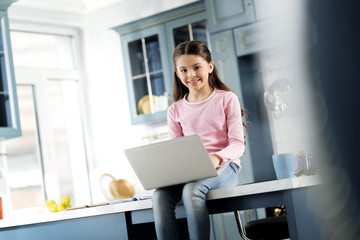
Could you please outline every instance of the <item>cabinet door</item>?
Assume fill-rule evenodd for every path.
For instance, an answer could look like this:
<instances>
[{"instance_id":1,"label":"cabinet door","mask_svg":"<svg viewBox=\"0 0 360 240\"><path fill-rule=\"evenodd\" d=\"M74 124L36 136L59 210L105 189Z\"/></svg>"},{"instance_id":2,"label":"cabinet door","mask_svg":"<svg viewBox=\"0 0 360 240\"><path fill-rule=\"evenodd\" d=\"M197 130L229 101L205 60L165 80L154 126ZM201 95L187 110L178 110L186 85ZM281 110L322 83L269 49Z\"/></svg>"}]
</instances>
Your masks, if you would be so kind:
<instances>
[{"instance_id":1,"label":"cabinet door","mask_svg":"<svg viewBox=\"0 0 360 240\"><path fill-rule=\"evenodd\" d=\"M226 31L211 35L212 54L215 65L217 67L221 80L237 94L241 92L241 88L240 84L239 73L237 65L237 60L235 52L235 47L232 32L231 30Z\"/></svg>"},{"instance_id":2,"label":"cabinet door","mask_svg":"<svg viewBox=\"0 0 360 240\"><path fill-rule=\"evenodd\" d=\"M218 70L221 80L238 95L240 102L245 109L247 108L244 103L242 87L241 84L240 74L237 61L238 62L235 51L235 47L233 39L233 35L231 30L226 31L211 35L211 40L213 60ZM246 161L241 162L242 168L239 174L238 183L248 183L253 181L253 171L252 167L251 154L249 151L249 144L246 147L246 154L247 152Z\"/></svg>"},{"instance_id":3,"label":"cabinet door","mask_svg":"<svg viewBox=\"0 0 360 240\"><path fill-rule=\"evenodd\" d=\"M207 11L209 29L210 33L213 33L233 28L239 26L254 22L255 20L255 12L254 7L253 0L206 0L206 13Z\"/></svg>"},{"instance_id":4,"label":"cabinet door","mask_svg":"<svg viewBox=\"0 0 360 240\"><path fill-rule=\"evenodd\" d=\"M253 25L237 28L233 30L236 48L236 52L237 56L240 56L253 53L258 52L263 49L264 40L263 42L261 35L262 37L261 29L255 24Z\"/></svg>"},{"instance_id":5,"label":"cabinet door","mask_svg":"<svg viewBox=\"0 0 360 240\"><path fill-rule=\"evenodd\" d=\"M167 36L169 40L170 45L169 46L171 54L177 45L182 42L192 40L198 40L208 44L209 40L208 39L208 33L206 17L206 12L201 12L196 14L195 14L174 20L166 23L165 25Z\"/></svg>"},{"instance_id":6,"label":"cabinet door","mask_svg":"<svg viewBox=\"0 0 360 240\"><path fill-rule=\"evenodd\" d=\"M15 82L13 65L10 42L8 22L7 13L3 11L0 11L0 139L3 139L20 136L21 132L17 99Z\"/></svg>"},{"instance_id":7,"label":"cabinet door","mask_svg":"<svg viewBox=\"0 0 360 240\"><path fill-rule=\"evenodd\" d=\"M280 32L279 26L275 21L268 20L242 27L236 28L233 30L235 42L237 57L256 53L273 48L277 46L282 42L285 43L284 38L281 38L281 36L285 36Z\"/></svg>"},{"instance_id":8,"label":"cabinet door","mask_svg":"<svg viewBox=\"0 0 360 240\"><path fill-rule=\"evenodd\" d=\"M124 61L126 70L127 82L127 86L130 108L131 120L133 124L151 122L159 120L166 120L166 112L168 105L168 93L170 86L170 80L168 79L168 61L166 51L166 43L164 31L164 27L162 25L152 27L126 35L122 36L122 44L124 55Z\"/></svg>"}]
</instances>

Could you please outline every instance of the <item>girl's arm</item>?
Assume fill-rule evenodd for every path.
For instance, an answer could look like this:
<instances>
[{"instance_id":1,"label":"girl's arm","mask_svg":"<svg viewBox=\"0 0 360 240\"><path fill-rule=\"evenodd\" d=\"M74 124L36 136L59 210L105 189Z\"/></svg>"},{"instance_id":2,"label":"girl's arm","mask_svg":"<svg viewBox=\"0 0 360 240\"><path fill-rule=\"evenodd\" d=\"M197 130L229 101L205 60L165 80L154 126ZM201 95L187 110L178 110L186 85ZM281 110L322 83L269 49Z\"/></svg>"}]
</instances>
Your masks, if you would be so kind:
<instances>
[{"instance_id":1,"label":"girl's arm","mask_svg":"<svg viewBox=\"0 0 360 240\"><path fill-rule=\"evenodd\" d=\"M232 93L227 96L229 96L226 100L224 111L227 120L226 121L228 132L227 131L228 139L228 146L220 151L216 153L222 160L224 162L231 161L229 160L241 158L239 157L243 155L245 149L244 138L244 134L242 122L241 109L239 101L236 95Z\"/></svg>"},{"instance_id":2,"label":"girl's arm","mask_svg":"<svg viewBox=\"0 0 360 240\"><path fill-rule=\"evenodd\" d=\"M173 104L168 108L167 117L167 121L169 138L171 139L184 136L182 130L182 128L180 124L177 120L175 112L175 105Z\"/></svg>"}]
</instances>

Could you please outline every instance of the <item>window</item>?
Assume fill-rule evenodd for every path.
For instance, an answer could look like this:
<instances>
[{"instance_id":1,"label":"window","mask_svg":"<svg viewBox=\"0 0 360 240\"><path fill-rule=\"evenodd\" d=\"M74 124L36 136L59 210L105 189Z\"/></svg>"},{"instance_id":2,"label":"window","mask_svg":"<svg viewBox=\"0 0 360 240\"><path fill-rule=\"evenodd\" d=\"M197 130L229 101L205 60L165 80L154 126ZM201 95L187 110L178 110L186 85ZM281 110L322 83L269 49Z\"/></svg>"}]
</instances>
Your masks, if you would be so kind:
<instances>
[{"instance_id":1,"label":"window","mask_svg":"<svg viewBox=\"0 0 360 240\"><path fill-rule=\"evenodd\" d=\"M5 141L8 154L8 183L10 183L11 195L13 209L42 206L46 198L44 187L44 181L42 171L42 161L40 151L36 111L34 100L34 88L30 85L17 85L18 101L23 136Z\"/></svg>"},{"instance_id":2,"label":"window","mask_svg":"<svg viewBox=\"0 0 360 240\"><path fill-rule=\"evenodd\" d=\"M72 47L72 40L71 36L55 35L24 32L23 32L11 31L11 41L14 58L14 67L19 67L51 68L56 69L75 69Z\"/></svg>"},{"instance_id":3,"label":"window","mask_svg":"<svg viewBox=\"0 0 360 240\"><path fill-rule=\"evenodd\" d=\"M70 197L72 205L79 205L88 204L91 200L86 150L80 105L79 74L74 68L73 41L72 37L66 36L34 33L16 32L11 32L15 68L21 121L23 136L4 142L8 155L8 184L10 188L13 214L23 215L26 209L44 210L46 200L51 199L57 202L65 195Z\"/></svg>"}]
</instances>

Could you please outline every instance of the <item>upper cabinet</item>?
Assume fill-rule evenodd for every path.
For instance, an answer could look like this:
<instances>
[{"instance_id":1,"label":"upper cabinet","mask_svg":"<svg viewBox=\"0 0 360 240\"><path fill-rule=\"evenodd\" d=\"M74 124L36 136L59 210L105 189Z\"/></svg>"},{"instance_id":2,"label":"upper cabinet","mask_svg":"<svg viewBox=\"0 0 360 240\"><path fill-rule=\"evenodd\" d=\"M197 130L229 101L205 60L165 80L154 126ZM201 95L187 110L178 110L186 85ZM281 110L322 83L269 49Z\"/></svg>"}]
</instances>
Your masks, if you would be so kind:
<instances>
[{"instance_id":1,"label":"upper cabinet","mask_svg":"<svg viewBox=\"0 0 360 240\"><path fill-rule=\"evenodd\" d=\"M14 73L10 41L9 32L9 27L7 13L7 9L12 2L13 1L2 1L0 4L0 70L0 139L5 139L20 136L21 132L19 114L16 91L16 87Z\"/></svg>"},{"instance_id":2,"label":"upper cabinet","mask_svg":"<svg viewBox=\"0 0 360 240\"><path fill-rule=\"evenodd\" d=\"M191 40L199 40L208 43L208 35L204 3L198 2L194 4L190 4L178 9L173 10L144 19L114 28L120 35L123 54L131 119L132 124L151 123L157 121L166 121L167 107L172 103L173 81L173 74L174 68L172 62L172 54L175 46L181 42Z\"/></svg>"},{"instance_id":3,"label":"upper cabinet","mask_svg":"<svg viewBox=\"0 0 360 240\"><path fill-rule=\"evenodd\" d=\"M235 42L236 50L236 54L238 57L246 55L251 54L257 53L263 50L269 49L275 42L277 33L272 27L272 25L265 21L261 21L263 22L258 22L253 24L240 27L233 29L233 34Z\"/></svg>"},{"instance_id":4,"label":"upper cabinet","mask_svg":"<svg viewBox=\"0 0 360 240\"><path fill-rule=\"evenodd\" d=\"M164 79L169 76L168 69L168 57L166 51L166 40L164 32L164 27L160 25L152 27L126 35L122 39L122 45L124 57L128 95L130 104L131 118L133 124L148 122L165 119L168 102L168 96L169 82Z\"/></svg>"},{"instance_id":5,"label":"upper cabinet","mask_svg":"<svg viewBox=\"0 0 360 240\"><path fill-rule=\"evenodd\" d=\"M206 17L206 13L203 11L201 12L184 17L173 20L166 23L165 26L167 31L167 35L169 38L170 42L169 49L174 50L177 45L182 42L192 40L199 40L208 45L208 33Z\"/></svg>"},{"instance_id":6,"label":"upper cabinet","mask_svg":"<svg viewBox=\"0 0 360 240\"><path fill-rule=\"evenodd\" d=\"M255 13L255 9L254 5L253 0L205 0L208 20L208 24L210 33L214 33L235 27L251 23L256 21Z\"/></svg>"}]
</instances>

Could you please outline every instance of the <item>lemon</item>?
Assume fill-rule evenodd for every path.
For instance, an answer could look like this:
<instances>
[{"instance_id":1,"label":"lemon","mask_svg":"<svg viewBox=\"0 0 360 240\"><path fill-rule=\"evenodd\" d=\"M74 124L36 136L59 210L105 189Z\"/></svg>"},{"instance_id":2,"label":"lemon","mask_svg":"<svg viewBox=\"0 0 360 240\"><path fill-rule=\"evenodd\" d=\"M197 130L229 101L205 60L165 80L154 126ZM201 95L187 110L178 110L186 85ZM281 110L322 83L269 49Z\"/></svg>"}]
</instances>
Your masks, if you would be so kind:
<instances>
[{"instance_id":1,"label":"lemon","mask_svg":"<svg viewBox=\"0 0 360 240\"><path fill-rule=\"evenodd\" d=\"M54 205L55 205L55 201L53 200L47 200L46 202L46 206L49 208Z\"/></svg>"},{"instance_id":2,"label":"lemon","mask_svg":"<svg viewBox=\"0 0 360 240\"><path fill-rule=\"evenodd\" d=\"M59 213L60 212L65 210L65 207L63 205L59 204L57 206L56 204L56 209Z\"/></svg>"},{"instance_id":3,"label":"lemon","mask_svg":"<svg viewBox=\"0 0 360 240\"><path fill-rule=\"evenodd\" d=\"M57 205L55 204L51 206L50 205L49 210L51 212L57 212Z\"/></svg>"},{"instance_id":4,"label":"lemon","mask_svg":"<svg viewBox=\"0 0 360 240\"><path fill-rule=\"evenodd\" d=\"M69 196L64 196L61 200L61 204L65 206L71 205L70 204L70 200L71 200Z\"/></svg>"},{"instance_id":5,"label":"lemon","mask_svg":"<svg viewBox=\"0 0 360 240\"><path fill-rule=\"evenodd\" d=\"M48 200L46 201L46 205L48 208L50 212L57 212L64 211L66 209L71 208L70 201L71 200L69 196L65 196L61 199L61 203L59 204L55 204L57 203L53 200Z\"/></svg>"}]
</instances>

